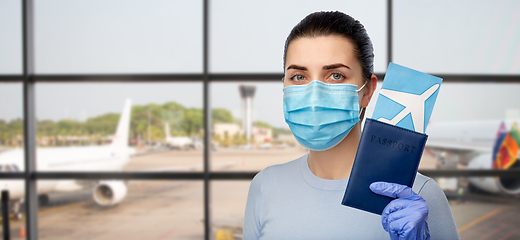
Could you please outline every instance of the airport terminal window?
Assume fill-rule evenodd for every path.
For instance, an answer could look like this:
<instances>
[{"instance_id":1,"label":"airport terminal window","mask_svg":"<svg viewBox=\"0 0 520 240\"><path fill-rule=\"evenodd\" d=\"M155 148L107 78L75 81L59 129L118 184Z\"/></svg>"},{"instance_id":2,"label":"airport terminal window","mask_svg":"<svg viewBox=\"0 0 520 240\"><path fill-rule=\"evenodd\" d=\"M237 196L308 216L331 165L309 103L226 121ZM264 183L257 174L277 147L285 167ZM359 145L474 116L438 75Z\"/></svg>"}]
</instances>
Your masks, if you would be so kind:
<instances>
[{"instance_id":1,"label":"airport terminal window","mask_svg":"<svg viewBox=\"0 0 520 240\"><path fill-rule=\"evenodd\" d=\"M422 162L423 169L448 170L505 169L516 169L518 165L496 167L492 164L502 161L500 157L493 157L492 153L502 132L509 132L514 135L514 125L520 124L520 107L518 103L520 99L516 92L520 90L520 83L500 83L496 82L476 83L465 82L465 83L444 82L441 87L436 105L426 132L429 136ZM474 178L442 178L435 178L447 195L463 195L457 191L471 191L470 194L478 191L499 193L508 195L519 187L514 186L518 181L512 180L510 186L499 181L494 181L500 179L508 179L503 177L495 178L490 177ZM503 184L504 189L500 190ZM503 145L502 141L498 145Z\"/></svg>"},{"instance_id":2,"label":"airport terminal window","mask_svg":"<svg viewBox=\"0 0 520 240\"><path fill-rule=\"evenodd\" d=\"M242 82L220 82L211 84L211 93L212 111L215 121L212 126L212 142L216 149L211 152L212 171L259 171L270 165L283 163L298 158L308 151L297 143L283 118L282 97L282 82L267 83L248 81Z\"/></svg>"},{"instance_id":3,"label":"airport terminal window","mask_svg":"<svg viewBox=\"0 0 520 240\"><path fill-rule=\"evenodd\" d=\"M436 105L432 116L431 123L451 121L460 121L505 119L509 118L512 119L520 117L520 105L517 104L520 102L520 97L517 93L520 89L520 82L502 83L495 82L479 83L473 83L469 82L463 83L444 82L441 87ZM483 112L482 106L492 105ZM459 110L464 108L464 112Z\"/></svg>"},{"instance_id":4,"label":"airport terminal window","mask_svg":"<svg viewBox=\"0 0 520 240\"><path fill-rule=\"evenodd\" d=\"M210 7L210 25L209 34L210 38L209 51L209 71L213 73L257 73L268 72L272 73L283 72L282 59L283 45L288 33L295 24L312 11L335 10L347 12L364 24L373 42L376 56L374 66L376 72L384 72L387 66L386 27L386 2L381 0L371 1L366 2L333 0L321 1L278 1L274 0L264 1L245 1L236 0L232 1L209 1ZM290 15L286 10L290 8ZM242 9L240 11L234 10L238 8ZM253 18L251 13L255 13Z\"/></svg>"},{"instance_id":5,"label":"airport terminal window","mask_svg":"<svg viewBox=\"0 0 520 240\"><path fill-rule=\"evenodd\" d=\"M5 0L0 2L0 32L3 34L0 34L0 56L0 75L7 74L22 74L22 50L21 17L21 1L17 0Z\"/></svg>"},{"instance_id":6,"label":"airport terminal window","mask_svg":"<svg viewBox=\"0 0 520 240\"><path fill-rule=\"evenodd\" d=\"M23 168L23 163L22 154L24 146L23 112L22 97L22 83L0 83L0 109L2 109L0 112L0 154L4 153L5 158L7 158L5 154L7 153L11 156L19 156L19 168ZM13 163L13 161L3 160L0 163Z\"/></svg>"},{"instance_id":7,"label":"airport terminal window","mask_svg":"<svg viewBox=\"0 0 520 240\"><path fill-rule=\"evenodd\" d=\"M454 17L466 14L458 3L441 2L437 4L378 0L368 3L333 1L305 3L290 1L254 2L230 1L157 1L153 3L117 0L100 2L55 0L34 2L34 15L19 16L19 4L33 1L0 1L0 52L9 44L8 64L0 53L0 159L10 150L22 151L26 143L33 150L64 148L68 150L117 143L117 137L112 138L126 98L132 98L137 116L130 124L130 160L121 172L109 172L116 179L107 181L102 169L66 168L61 171L38 165L37 171L0 161L1 187L8 186L15 205L24 195L26 185L58 190L37 196L39 208L29 208L37 219L27 216L29 229L24 229L25 220L10 221L12 236L32 232L38 234L33 238L52 239L61 236L72 239L88 235L93 239L125 238L130 239L223 239L241 239L241 225L250 179L257 172L270 165L286 162L305 154L307 150L297 144L283 121L281 98L282 47L287 33L294 24L309 12L334 9L349 13L364 23L375 45L375 73L385 72L388 60L445 78L430 124L445 121L503 118L520 118L517 95L520 79L515 51L519 35L512 15L517 3L462 3L472 11L465 20ZM448 178L434 177L448 197L462 239L470 239L476 234L491 238L518 238L518 230L511 226L518 211L516 199L512 195L518 182L510 178L499 179L505 188L500 193L479 195L484 189L472 184L472 180L488 183L494 177ZM467 169L458 164L461 158L431 150L424 154L419 170L434 174L451 169ZM34 36L26 39L34 43L34 54L22 55L22 38L22 21L10 19L27 17L34 25ZM251 135L248 139L243 129L244 107L240 87L246 92L255 91L251 102ZM34 122L23 117L24 100L34 98L35 108L28 104L28 113L35 112L36 134L28 133L35 145L23 137L24 124ZM495 17L485 24L474 18L485 12ZM121 195L115 207L104 207L99 204ZM208 121L212 131L205 131L203 117L206 112L212 116ZM473 27L481 27L490 33L483 39ZM292 14L277 12L289 7L293 10ZM388 37L393 35L391 49L387 49ZM205 135L212 143L207 147L203 145ZM387 27L387 17L392 17L392 28ZM147 153L137 151L140 142ZM501 219L506 219L508 224L497 226ZM167 144L167 131L174 140ZM12 208L13 218L22 217ZM497 74L487 80L482 74ZM428 52L421 44L427 45L434 52ZM204 169L204 159L209 161L208 169ZM491 31L486 24L498 26ZM35 62L35 74L29 67ZM27 193L37 194L29 186ZM439 30L438 23L448 27ZM109 158L118 153L107 152ZM465 63L459 59L472 58ZM429 141L436 137L431 132Z\"/></svg>"},{"instance_id":8,"label":"airport terminal window","mask_svg":"<svg viewBox=\"0 0 520 240\"><path fill-rule=\"evenodd\" d=\"M455 2L447 0L437 1L433 6L427 2L407 1L393 1L394 20L393 39L393 58L395 62L430 73L447 74L520 74L520 55L518 54L520 42L518 11L520 5L519 1L503 1L499 3L488 1L475 2L471 1L459 1ZM423 56L418 61L419 56Z\"/></svg>"},{"instance_id":9,"label":"airport terminal window","mask_svg":"<svg viewBox=\"0 0 520 240\"><path fill-rule=\"evenodd\" d=\"M92 181L72 179L61 179L59 180L41 180L37 183L43 188L53 188L62 190L40 195L39 230L39 239L65 239L138 239L204 239L202 181L135 180L122 181ZM69 192L75 188L80 189L85 186L90 186L81 191ZM19 224L15 222L13 228L17 228Z\"/></svg>"},{"instance_id":10,"label":"airport terminal window","mask_svg":"<svg viewBox=\"0 0 520 240\"><path fill-rule=\"evenodd\" d=\"M103 171L109 170L140 171L202 171L203 132L202 87L200 83L165 83L158 82L154 83L37 83L36 88L37 146L40 171ZM128 136L128 142L117 141L118 136ZM118 126L126 126L129 128L118 133ZM128 148L123 149L115 148L120 143ZM125 112L131 113L127 118L122 118ZM70 155L77 156L74 161L70 159ZM130 107L126 111L126 103Z\"/></svg>"},{"instance_id":11,"label":"airport terminal window","mask_svg":"<svg viewBox=\"0 0 520 240\"><path fill-rule=\"evenodd\" d=\"M441 138L455 145L471 141L481 147L491 147L499 129L500 122L503 120L520 118L520 108L517 103L520 101L520 97L515 93L520 90L520 83L516 82L507 83L491 82L490 78L488 82L479 83L475 82L454 82L447 78L442 84L426 133L430 135L428 141L431 142L437 141ZM457 168L457 164L452 162L457 160L457 154L452 154L449 156L445 153L441 156L434 152L426 150L423 155L419 169L445 169L446 166L441 166L447 161L452 163L451 168ZM474 134L467 130L449 129L448 131L444 130L446 125L460 124L462 126L468 126L468 124L475 124L475 130L478 130L478 123L482 123L489 122L491 125L493 121L496 122L496 126L487 127ZM378 97L378 92L383 82L378 82L378 87L368 108L366 115L370 117ZM483 111L483 106L494 106L488 107ZM450 132L445 136L440 136L446 132ZM444 126L437 127L439 124ZM429 129L432 125L433 129Z\"/></svg>"},{"instance_id":12,"label":"airport terminal window","mask_svg":"<svg viewBox=\"0 0 520 240\"><path fill-rule=\"evenodd\" d=\"M0 164L0 172L20 172L20 167L15 164L4 164L6 165Z\"/></svg>"},{"instance_id":13,"label":"airport terminal window","mask_svg":"<svg viewBox=\"0 0 520 240\"><path fill-rule=\"evenodd\" d=\"M11 239L27 239L26 236L25 221L23 218L24 214L20 214L20 209L23 213L23 203L19 201L13 201L10 203L9 214L11 220L10 223L10 233ZM2 187L3 189L7 188L12 189L9 193L10 199L23 197L23 194L25 190L24 181L22 180L17 180L7 179L9 180L2 179ZM0 233L3 237L4 232L3 225L0 228ZM0 221L3 221L3 217L0 216ZM5 171L0 171L1 174Z\"/></svg>"},{"instance_id":14,"label":"airport terminal window","mask_svg":"<svg viewBox=\"0 0 520 240\"><path fill-rule=\"evenodd\" d=\"M122 0L100 1L78 0L74 1L61 0L35 1L35 73L48 74L138 74L192 73L202 73L202 1L174 1L164 0L151 2L143 1L128 1Z\"/></svg>"},{"instance_id":15,"label":"airport terminal window","mask_svg":"<svg viewBox=\"0 0 520 240\"><path fill-rule=\"evenodd\" d=\"M234 235L237 239L242 239L242 226L244 215L247 197L250 181L211 181L212 217L212 236Z\"/></svg>"}]
</instances>

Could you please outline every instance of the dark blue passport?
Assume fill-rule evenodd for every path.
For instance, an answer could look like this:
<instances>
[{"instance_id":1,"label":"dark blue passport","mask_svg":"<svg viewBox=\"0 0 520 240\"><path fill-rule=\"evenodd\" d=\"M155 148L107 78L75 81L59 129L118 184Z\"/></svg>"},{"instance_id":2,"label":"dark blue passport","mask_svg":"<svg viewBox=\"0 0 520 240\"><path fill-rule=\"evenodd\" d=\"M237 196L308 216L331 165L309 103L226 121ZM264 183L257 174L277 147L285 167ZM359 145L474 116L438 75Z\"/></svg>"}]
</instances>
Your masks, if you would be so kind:
<instances>
[{"instance_id":1,"label":"dark blue passport","mask_svg":"<svg viewBox=\"0 0 520 240\"><path fill-rule=\"evenodd\" d=\"M364 127L353 166L342 203L343 205L381 215L382 211L393 198L379 195L374 193L369 189L369 185L374 182L381 181L396 183L412 187L427 138L427 135L371 119L367 117Z\"/></svg>"}]
</instances>

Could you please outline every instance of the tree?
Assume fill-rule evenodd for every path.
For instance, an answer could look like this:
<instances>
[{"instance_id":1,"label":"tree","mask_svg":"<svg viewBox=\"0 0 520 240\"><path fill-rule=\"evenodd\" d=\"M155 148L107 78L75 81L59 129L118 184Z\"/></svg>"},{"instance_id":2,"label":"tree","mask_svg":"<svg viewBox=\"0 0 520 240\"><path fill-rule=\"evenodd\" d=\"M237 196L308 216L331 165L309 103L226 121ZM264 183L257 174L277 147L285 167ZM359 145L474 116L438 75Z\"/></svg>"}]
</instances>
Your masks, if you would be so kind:
<instances>
[{"instance_id":1,"label":"tree","mask_svg":"<svg viewBox=\"0 0 520 240\"><path fill-rule=\"evenodd\" d=\"M196 136L201 138L204 132L203 117L203 112L201 108L187 108L180 104L172 101L162 104L133 105L132 109L130 127L130 137L133 138L141 137L147 139L149 128L152 140L156 141L164 139L166 135L165 131L165 124L169 124L171 132L173 136ZM54 138L61 136L90 136L90 142L101 143L101 139L114 135L120 118L120 113L107 113L102 115L89 118L83 122L69 119L65 119L57 121L47 120L43 120L37 121L37 137L43 137L47 136ZM16 119L8 122L4 120L0 120L0 144L5 145L9 145L15 140L23 135L23 123L22 119ZM224 108L216 108L211 110L212 117L211 124L220 123L240 123L240 119L234 118L231 112ZM247 142L244 136L217 136L216 140L229 144L233 141L243 143ZM257 122L256 125L258 126L271 128L268 123Z\"/></svg>"},{"instance_id":2,"label":"tree","mask_svg":"<svg viewBox=\"0 0 520 240\"><path fill-rule=\"evenodd\" d=\"M257 120L254 124L256 125L254 126L265 128L271 129L272 127L271 128L270 124L264 122L258 121Z\"/></svg>"},{"instance_id":3,"label":"tree","mask_svg":"<svg viewBox=\"0 0 520 240\"><path fill-rule=\"evenodd\" d=\"M87 119L84 124L85 135L96 135L104 137L114 134L121 114L112 113L108 113L103 115Z\"/></svg>"},{"instance_id":4,"label":"tree","mask_svg":"<svg viewBox=\"0 0 520 240\"><path fill-rule=\"evenodd\" d=\"M188 136L191 136L198 133L199 131L203 129L203 114L201 109L195 108L190 108L189 110L188 108L184 116L184 130Z\"/></svg>"},{"instance_id":5,"label":"tree","mask_svg":"<svg viewBox=\"0 0 520 240\"><path fill-rule=\"evenodd\" d=\"M230 111L226 109L222 108L215 108L214 110L213 108L211 112L212 116L212 125L214 125L216 123L232 123L234 119Z\"/></svg>"}]
</instances>

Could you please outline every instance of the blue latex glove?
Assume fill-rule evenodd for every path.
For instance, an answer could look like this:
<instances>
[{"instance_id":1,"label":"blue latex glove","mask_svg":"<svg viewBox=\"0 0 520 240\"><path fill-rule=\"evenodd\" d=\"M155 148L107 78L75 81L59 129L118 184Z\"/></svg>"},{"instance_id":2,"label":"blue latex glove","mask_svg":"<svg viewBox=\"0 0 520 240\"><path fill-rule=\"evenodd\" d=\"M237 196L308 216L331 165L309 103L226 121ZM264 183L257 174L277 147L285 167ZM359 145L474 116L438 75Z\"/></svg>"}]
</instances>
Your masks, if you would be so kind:
<instances>
[{"instance_id":1,"label":"blue latex glove","mask_svg":"<svg viewBox=\"0 0 520 240\"><path fill-rule=\"evenodd\" d=\"M390 238L393 240L430 239L428 227L426 220L428 215L428 207L425 200L414 192L407 186L393 183L383 182L375 182L370 185L371 191L377 194L391 197L396 199L391 201L384 209L382 215L382 224L384 229L390 234Z\"/></svg>"}]
</instances>

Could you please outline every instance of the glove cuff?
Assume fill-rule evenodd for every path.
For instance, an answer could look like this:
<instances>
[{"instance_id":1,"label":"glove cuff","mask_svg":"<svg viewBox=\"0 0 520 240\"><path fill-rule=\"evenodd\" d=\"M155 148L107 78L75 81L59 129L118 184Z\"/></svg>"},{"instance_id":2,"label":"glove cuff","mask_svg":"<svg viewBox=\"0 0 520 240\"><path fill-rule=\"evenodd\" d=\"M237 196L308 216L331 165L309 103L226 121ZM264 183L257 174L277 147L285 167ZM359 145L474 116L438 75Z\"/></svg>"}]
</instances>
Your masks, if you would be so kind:
<instances>
[{"instance_id":1,"label":"glove cuff","mask_svg":"<svg viewBox=\"0 0 520 240\"><path fill-rule=\"evenodd\" d=\"M428 225L428 224L425 220L424 225L424 240L430 240L430 235Z\"/></svg>"}]
</instances>

